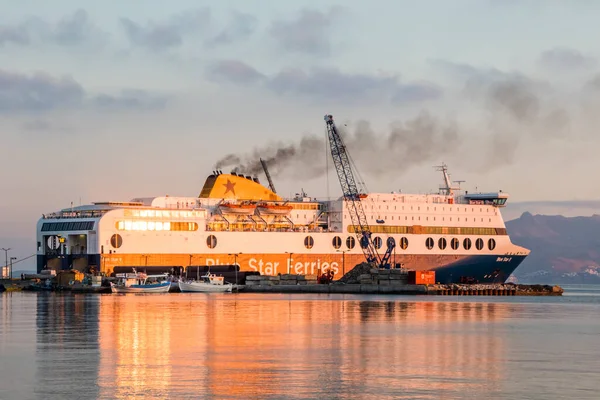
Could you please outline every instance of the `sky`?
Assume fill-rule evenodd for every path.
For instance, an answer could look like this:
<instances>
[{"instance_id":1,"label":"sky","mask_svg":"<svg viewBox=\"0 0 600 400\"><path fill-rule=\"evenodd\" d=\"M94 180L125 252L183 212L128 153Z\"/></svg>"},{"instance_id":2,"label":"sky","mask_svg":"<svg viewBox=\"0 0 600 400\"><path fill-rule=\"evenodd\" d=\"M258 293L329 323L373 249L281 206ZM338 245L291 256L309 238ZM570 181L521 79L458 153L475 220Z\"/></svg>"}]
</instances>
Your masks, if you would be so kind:
<instances>
[{"instance_id":1,"label":"sky","mask_svg":"<svg viewBox=\"0 0 600 400\"><path fill-rule=\"evenodd\" d=\"M338 197L340 189L327 152L324 114L333 114L363 180L370 191L430 192L440 185L440 174L432 167L446 162L454 180L464 180L464 189L484 191L502 190L511 194L505 214L508 220L525 211L571 215L591 215L600 203L600 187L597 183L600 107L600 49L597 43L600 1L509 0L395 1L371 0L270 2L258 1L86 1L0 0L0 182L0 247L12 247L10 255L21 259L35 253L35 225L40 214L83 203L159 195L198 196L207 175L217 166L226 172L239 166L250 171L259 156L268 160L278 191L285 196L303 189L314 197ZM22 262L21 267L33 267L32 259Z\"/></svg>"}]
</instances>

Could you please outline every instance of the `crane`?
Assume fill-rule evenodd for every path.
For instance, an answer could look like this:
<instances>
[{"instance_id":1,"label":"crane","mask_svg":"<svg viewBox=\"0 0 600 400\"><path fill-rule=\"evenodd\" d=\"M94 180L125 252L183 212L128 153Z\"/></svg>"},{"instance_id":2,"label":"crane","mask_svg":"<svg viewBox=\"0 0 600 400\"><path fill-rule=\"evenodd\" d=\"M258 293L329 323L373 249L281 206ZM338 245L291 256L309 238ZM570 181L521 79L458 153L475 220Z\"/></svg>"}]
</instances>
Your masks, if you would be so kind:
<instances>
[{"instance_id":1,"label":"crane","mask_svg":"<svg viewBox=\"0 0 600 400\"><path fill-rule=\"evenodd\" d=\"M332 115L325 115L325 119L330 146L330 150L338 177L342 190L344 199L348 207L354 230L359 240L359 242L368 263L374 263L380 268L389 268L389 262L392 252L395 247L395 242L393 238L389 237L386 244L388 248L382 258L378 253L377 249L372 239L372 235L365 212L363 208L361 199L357 184L353 173L349 155L340 135L338 133Z\"/></svg>"}]
</instances>

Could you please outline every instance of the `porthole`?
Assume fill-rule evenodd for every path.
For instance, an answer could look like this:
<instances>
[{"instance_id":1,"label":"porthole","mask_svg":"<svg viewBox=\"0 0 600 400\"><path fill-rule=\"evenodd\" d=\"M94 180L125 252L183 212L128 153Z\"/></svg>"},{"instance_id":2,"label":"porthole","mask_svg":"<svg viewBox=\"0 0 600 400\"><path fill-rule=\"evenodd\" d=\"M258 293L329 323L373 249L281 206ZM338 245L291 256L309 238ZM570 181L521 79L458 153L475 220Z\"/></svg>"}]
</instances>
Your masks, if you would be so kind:
<instances>
[{"instance_id":1,"label":"porthole","mask_svg":"<svg viewBox=\"0 0 600 400\"><path fill-rule=\"evenodd\" d=\"M395 248L396 242L395 244L395 239L392 237L388 237L386 242L387 246L388 249L393 248L391 249Z\"/></svg>"},{"instance_id":2,"label":"porthole","mask_svg":"<svg viewBox=\"0 0 600 400\"><path fill-rule=\"evenodd\" d=\"M406 237L402 237L400 240L400 245L401 249L406 250L408 246L408 239Z\"/></svg>"},{"instance_id":3,"label":"porthole","mask_svg":"<svg viewBox=\"0 0 600 400\"><path fill-rule=\"evenodd\" d=\"M217 240L216 236L212 235L209 235L207 238L206 242L208 247L211 249L215 248L217 244Z\"/></svg>"},{"instance_id":4,"label":"porthole","mask_svg":"<svg viewBox=\"0 0 600 400\"><path fill-rule=\"evenodd\" d=\"M376 249L380 249L382 245L382 239L380 237L376 237L373 241L374 246Z\"/></svg>"},{"instance_id":5,"label":"porthole","mask_svg":"<svg viewBox=\"0 0 600 400\"><path fill-rule=\"evenodd\" d=\"M447 242L445 238L440 238L438 241L438 245L441 250L444 250L446 248L447 244Z\"/></svg>"},{"instance_id":6,"label":"porthole","mask_svg":"<svg viewBox=\"0 0 600 400\"><path fill-rule=\"evenodd\" d=\"M335 249L339 249L341 246L342 242L340 237L339 236L335 236L332 241L333 246Z\"/></svg>"},{"instance_id":7,"label":"porthole","mask_svg":"<svg viewBox=\"0 0 600 400\"><path fill-rule=\"evenodd\" d=\"M459 240L457 238L453 238L451 241L451 247L453 250L457 250L459 247Z\"/></svg>"},{"instance_id":8,"label":"porthole","mask_svg":"<svg viewBox=\"0 0 600 400\"><path fill-rule=\"evenodd\" d=\"M426 239L426 246L429 250L433 249L434 245L434 240L430 237Z\"/></svg>"},{"instance_id":9,"label":"porthole","mask_svg":"<svg viewBox=\"0 0 600 400\"><path fill-rule=\"evenodd\" d=\"M488 241L488 246L489 250L494 250L496 246L496 243L494 239L492 238L491 237Z\"/></svg>"},{"instance_id":10,"label":"porthole","mask_svg":"<svg viewBox=\"0 0 600 400\"><path fill-rule=\"evenodd\" d=\"M472 243L470 238L465 238L463 242L463 246L465 250L470 250Z\"/></svg>"},{"instance_id":11,"label":"porthole","mask_svg":"<svg viewBox=\"0 0 600 400\"><path fill-rule=\"evenodd\" d=\"M314 243L314 239L310 236L306 236L304 240L304 244L307 249L311 249L313 247Z\"/></svg>"},{"instance_id":12,"label":"porthole","mask_svg":"<svg viewBox=\"0 0 600 400\"><path fill-rule=\"evenodd\" d=\"M363 236L362 236L360 240L360 244L361 248L365 249L368 248L369 244L369 241L367 237Z\"/></svg>"},{"instance_id":13,"label":"porthole","mask_svg":"<svg viewBox=\"0 0 600 400\"><path fill-rule=\"evenodd\" d=\"M484 245L484 243L482 239L480 238L479 237L476 241L476 246L477 250L482 250L482 249Z\"/></svg>"},{"instance_id":14,"label":"porthole","mask_svg":"<svg viewBox=\"0 0 600 400\"><path fill-rule=\"evenodd\" d=\"M349 249L353 249L355 246L355 238L351 236L346 239L346 247Z\"/></svg>"},{"instance_id":15,"label":"porthole","mask_svg":"<svg viewBox=\"0 0 600 400\"><path fill-rule=\"evenodd\" d=\"M115 248L120 248L122 244L123 241L121 235L117 234L113 234L111 237L110 242L112 247Z\"/></svg>"}]
</instances>

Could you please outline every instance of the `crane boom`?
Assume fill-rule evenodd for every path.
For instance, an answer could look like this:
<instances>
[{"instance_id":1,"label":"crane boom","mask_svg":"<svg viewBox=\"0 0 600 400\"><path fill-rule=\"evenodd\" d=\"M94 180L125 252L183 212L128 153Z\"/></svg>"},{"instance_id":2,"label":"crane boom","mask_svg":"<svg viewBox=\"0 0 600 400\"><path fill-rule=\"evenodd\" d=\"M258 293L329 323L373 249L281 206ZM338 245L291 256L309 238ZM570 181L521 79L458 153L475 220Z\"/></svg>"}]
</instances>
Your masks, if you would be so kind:
<instances>
[{"instance_id":1,"label":"crane boom","mask_svg":"<svg viewBox=\"0 0 600 400\"><path fill-rule=\"evenodd\" d=\"M351 166L350 160L345 146L340 136L337 131L332 115L326 115L324 118L326 122L331 153L336 171L341 185L344 199L348 207L355 233L359 239L360 244L368 263L380 263L380 259L371 237L371 233L363 206L359 194L358 187Z\"/></svg>"}]
</instances>

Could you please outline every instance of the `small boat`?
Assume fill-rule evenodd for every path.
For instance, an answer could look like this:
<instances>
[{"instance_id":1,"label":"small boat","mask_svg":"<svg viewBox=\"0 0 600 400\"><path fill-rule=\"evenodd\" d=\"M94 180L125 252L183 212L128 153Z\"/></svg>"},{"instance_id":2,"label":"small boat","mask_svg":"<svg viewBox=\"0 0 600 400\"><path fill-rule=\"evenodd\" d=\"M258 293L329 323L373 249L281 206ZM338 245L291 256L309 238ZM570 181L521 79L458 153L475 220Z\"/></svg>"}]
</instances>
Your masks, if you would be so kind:
<instances>
[{"instance_id":1,"label":"small boat","mask_svg":"<svg viewBox=\"0 0 600 400\"><path fill-rule=\"evenodd\" d=\"M187 281L179 280L179 287L182 292L233 292L233 285L229 283L225 284L224 277L215 275L215 274L208 273L200 277L201 281Z\"/></svg>"},{"instance_id":2,"label":"small boat","mask_svg":"<svg viewBox=\"0 0 600 400\"><path fill-rule=\"evenodd\" d=\"M279 204L274 204L260 203L257 208L261 214L282 215L286 215L290 213L293 207L291 205Z\"/></svg>"},{"instance_id":3,"label":"small boat","mask_svg":"<svg viewBox=\"0 0 600 400\"><path fill-rule=\"evenodd\" d=\"M148 275L144 273L134 271L133 273L121 273L116 275L117 279L117 283L111 282L111 291L114 293L167 293L171 287L170 277L168 273L153 275Z\"/></svg>"},{"instance_id":4,"label":"small boat","mask_svg":"<svg viewBox=\"0 0 600 400\"><path fill-rule=\"evenodd\" d=\"M253 214L256 208L256 204L246 203L237 204L235 203L226 202L219 205L220 208L223 213L228 214L249 215Z\"/></svg>"}]
</instances>

